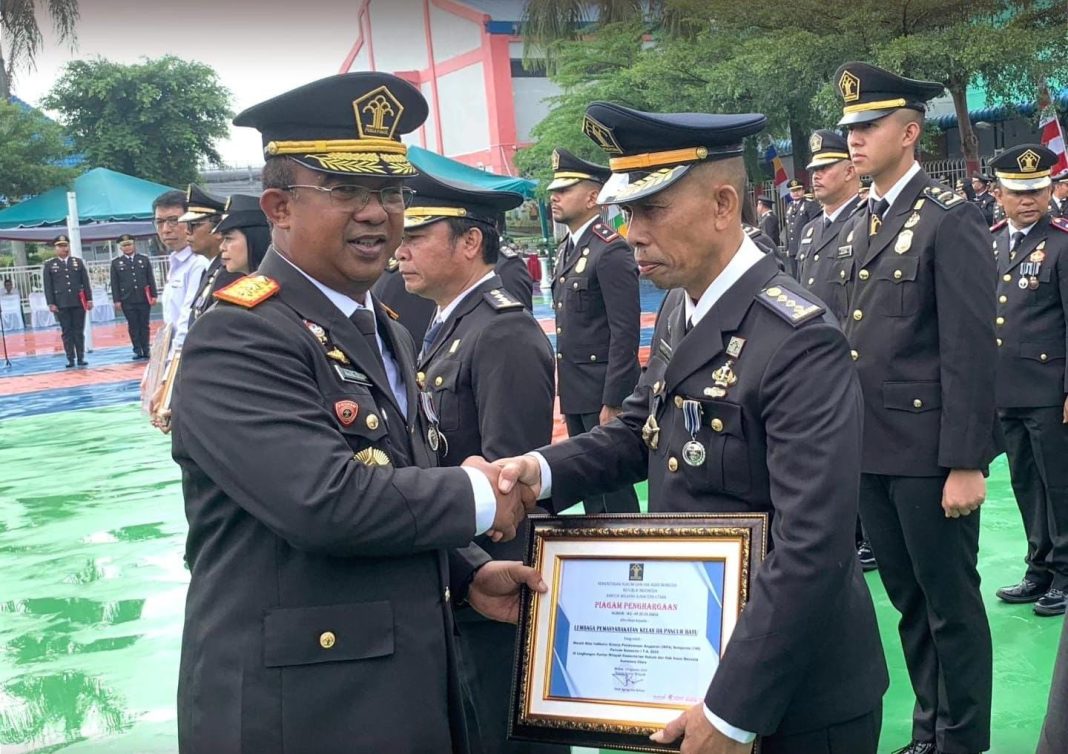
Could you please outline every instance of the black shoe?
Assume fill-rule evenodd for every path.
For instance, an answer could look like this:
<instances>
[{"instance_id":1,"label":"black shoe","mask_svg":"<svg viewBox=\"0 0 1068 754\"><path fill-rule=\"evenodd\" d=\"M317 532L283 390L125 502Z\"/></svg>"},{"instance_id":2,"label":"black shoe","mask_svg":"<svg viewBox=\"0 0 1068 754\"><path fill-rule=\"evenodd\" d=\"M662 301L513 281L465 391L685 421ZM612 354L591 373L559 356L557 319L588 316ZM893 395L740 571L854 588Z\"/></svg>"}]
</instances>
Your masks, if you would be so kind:
<instances>
[{"instance_id":1,"label":"black shoe","mask_svg":"<svg viewBox=\"0 0 1068 754\"><path fill-rule=\"evenodd\" d=\"M936 746L933 742L926 742L912 741L909 745L900 749L894 751L893 754L938 754Z\"/></svg>"},{"instance_id":2,"label":"black shoe","mask_svg":"<svg viewBox=\"0 0 1068 754\"><path fill-rule=\"evenodd\" d=\"M1043 616L1053 616L1065 614L1068 597L1064 591L1055 588L1051 588L1043 595L1038 599L1033 608L1036 615Z\"/></svg>"},{"instance_id":3,"label":"black shoe","mask_svg":"<svg viewBox=\"0 0 1068 754\"><path fill-rule=\"evenodd\" d=\"M1019 604L1035 602L1046 593L1048 586L1040 585L1026 578L1016 585L999 588L996 592L996 596L1003 601L1014 604Z\"/></svg>"},{"instance_id":4,"label":"black shoe","mask_svg":"<svg viewBox=\"0 0 1068 754\"><path fill-rule=\"evenodd\" d=\"M863 571L866 572L876 570L878 566L874 553L869 542L865 541L859 544L857 550L857 556Z\"/></svg>"},{"instance_id":5,"label":"black shoe","mask_svg":"<svg viewBox=\"0 0 1068 754\"><path fill-rule=\"evenodd\" d=\"M68 360L68 361L65 368L73 368L75 365L73 360Z\"/></svg>"},{"instance_id":6,"label":"black shoe","mask_svg":"<svg viewBox=\"0 0 1068 754\"><path fill-rule=\"evenodd\" d=\"M83 358L77 361L78 366L88 366L88 362Z\"/></svg>"}]
</instances>

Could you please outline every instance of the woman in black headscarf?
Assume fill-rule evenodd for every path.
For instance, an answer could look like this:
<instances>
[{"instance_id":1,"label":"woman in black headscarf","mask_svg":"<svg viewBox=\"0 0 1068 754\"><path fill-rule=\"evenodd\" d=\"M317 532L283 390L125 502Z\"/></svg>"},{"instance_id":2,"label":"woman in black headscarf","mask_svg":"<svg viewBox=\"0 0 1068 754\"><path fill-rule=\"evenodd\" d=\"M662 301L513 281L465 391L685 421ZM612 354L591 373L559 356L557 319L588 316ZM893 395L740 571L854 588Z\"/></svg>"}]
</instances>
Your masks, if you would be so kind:
<instances>
[{"instance_id":1,"label":"woman in black headscarf","mask_svg":"<svg viewBox=\"0 0 1068 754\"><path fill-rule=\"evenodd\" d=\"M237 194L230 197L223 218L215 228L214 232L222 235L221 258L228 272L250 274L255 271L262 260L270 244L270 232L267 220L259 205L258 197Z\"/></svg>"}]
</instances>

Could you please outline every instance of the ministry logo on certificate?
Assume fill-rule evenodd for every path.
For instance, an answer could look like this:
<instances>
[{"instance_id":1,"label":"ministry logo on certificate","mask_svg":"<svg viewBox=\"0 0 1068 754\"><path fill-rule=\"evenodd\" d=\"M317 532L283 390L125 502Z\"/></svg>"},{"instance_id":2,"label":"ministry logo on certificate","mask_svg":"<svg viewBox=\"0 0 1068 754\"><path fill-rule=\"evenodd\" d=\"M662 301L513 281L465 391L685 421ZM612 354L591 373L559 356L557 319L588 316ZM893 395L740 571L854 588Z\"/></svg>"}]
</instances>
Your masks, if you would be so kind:
<instances>
[{"instance_id":1,"label":"ministry logo on certificate","mask_svg":"<svg viewBox=\"0 0 1068 754\"><path fill-rule=\"evenodd\" d=\"M567 517L532 517L530 561L551 588L546 595L526 594L521 617L511 731L513 737L590 746L614 746L647 751L674 750L650 743L647 736L703 698L747 597L751 575L766 553L766 517L761 514L714 516L687 515Z\"/></svg>"}]
</instances>

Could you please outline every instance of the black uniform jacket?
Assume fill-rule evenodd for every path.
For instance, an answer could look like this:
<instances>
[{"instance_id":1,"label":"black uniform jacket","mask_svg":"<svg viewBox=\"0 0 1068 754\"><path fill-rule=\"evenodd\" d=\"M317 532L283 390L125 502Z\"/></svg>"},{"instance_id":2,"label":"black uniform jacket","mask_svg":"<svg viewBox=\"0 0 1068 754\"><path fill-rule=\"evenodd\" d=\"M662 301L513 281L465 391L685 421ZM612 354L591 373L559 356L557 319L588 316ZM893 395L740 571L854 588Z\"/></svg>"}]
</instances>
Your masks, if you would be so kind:
<instances>
[{"instance_id":1,"label":"black uniform jacket","mask_svg":"<svg viewBox=\"0 0 1068 754\"><path fill-rule=\"evenodd\" d=\"M238 279L244 276L244 272L228 272L223 265L221 255L217 255L211 261L206 269L202 271L197 294L193 301L190 314L190 325L214 305L215 301L213 297L214 293L226 287Z\"/></svg>"},{"instance_id":2,"label":"black uniform jacket","mask_svg":"<svg viewBox=\"0 0 1068 754\"><path fill-rule=\"evenodd\" d=\"M822 209L817 201L804 198L799 201L794 201L787 207L785 215L786 220L787 254L791 257L796 257L800 246L801 233L804 226L822 214Z\"/></svg>"},{"instance_id":3,"label":"black uniform jacket","mask_svg":"<svg viewBox=\"0 0 1068 754\"><path fill-rule=\"evenodd\" d=\"M271 249L257 272L279 283L280 291L250 309L222 302L194 323L185 342L177 387L172 453L181 467L189 530L186 552L190 572L178 691L180 749L184 752L317 753L371 751L437 752L466 751L454 656L450 582L463 584L486 554L467 546L474 532L475 512L471 484L464 470L415 468L434 464L416 394L413 345L406 331L377 306L377 323L406 379L409 420L401 416L380 363L354 324L295 268Z\"/></svg>"},{"instance_id":4,"label":"black uniform jacket","mask_svg":"<svg viewBox=\"0 0 1068 754\"><path fill-rule=\"evenodd\" d=\"M798 254L798 281L822 301L840 322L843 318L848 304L849 281L846 277L846 271L833 263L839 252L838 236L841 230L847 223L851 223L853 214L866 206L864 202L855 197L843 207L830 226L825 228L823 215L808 223L802 231Z\"/></svg>"},{"instance_id":5,"label":"black uniform jacket","mask_svg":"<svg viewBox=\"0 0 1068 754\"><path fill-rule=\"evenodd\" d=\"M773 211L762 216L759 221L759 225L761 232L768 236L777 247L779 243L780 235L779 219Z\"/></svg>"},{"instance_id":6,"label":"black uniform jacket","mask_svg":"<svg viewBox=\"0 0 1068 754\"><path fill-rule=\"evenodd\" d=\"M685 336L683 292L672 291L657 321L648 368L618 419L565 442L540 449L552 471L551 503L557 511L590 493L648 479L650 512L762 512L771 515L771 551L753 578L751 595L707 693L708 708L737 727L762 734L808 730L856 717L876 708L889 683L870 594L856 562L854 535L860 474L861 394L846 342L836 322L792 279L777 270L774 259L764 258L744 274ZM682 446L692 438L684 423L683 400L700 401L702 418L695 439L706 448L706 462L694 467L683 461ZM642 427L652 413L661 428L653 449L643 441ZM725 368L726 396L712 398L716 372Z\"/></svg>"},{"instance_id":7,"label":"black uniform jacket","mask_svg":"<svg viewBox=\"0 0 1068 754\"><path fill-rule=\"evenodd\" d=\"M533 281L525 260L523 256L513 249L502 245L499 252L498 260L495 266L496 273L500 278L500 285L509 295L519 301L528 311L532 311L533 305Z\"/></svg>"},{"instance_id":8,"label":"black uniform jacket","mask_svg":"<svg viewBox=\"0 0 1068 754\"><path fill-rule=\"evenodd\" d=\"M995 264L989 249L989 233L976 206L946 190L921 171L910 180L886 214L876 234L870 237L870 213L866 207L844 229L831 271L831 279L844 273L853 283L843 327L851 344L865 399L863 472L898 476L937 476L949 469L984 469L996 453L994 393L996 355L995 332Z\"/></svg>"},{"instance_id":9,"label":"black uniform jacket","mask_svg":"<svg viewBox=\"0 0 1068 754\"><path fill-rule=\"evenodd\" d=\"M998 266L997 345L998 360L996 398L998 408L1058 406L1063 405L1068 388L1068 371L1066 365L1068 306L1068 220L1046 216L1033 227L1010 257L1010 235L1007 221L992 229L994 256Z\"/></svg>"},{"instance_id":10,"label":"black uniform jacket","mask_svg":"<svg viewBox=\"0 0 1068 754\"><path fill-rule=\"evenodd\" d=\"M552 434L554 387L552 347L532 314L502 288L501 278L495 276L471 291L448 317L428 351L422 354L418 366L420 380L432 396L445 440L439 444L439 461L442 466L458 466L469 456L480 455L490 460L520 455L550 442ZM519 535L509 543L494 544L482 536L476 541L496 558L523 560L526 540Z\"/></svg>"},{"instance_id":11,"label":"black uniform jacket","mask_svg":"<svg viewBox=\"0 0 1068 754\"><path fill-rule=\"evenodd\" d=\"M111 261L110 272L111 293L114 302L129 304L147 304L146 287L153 300L158 297L155 278L149 258L142 254L134 253L127 257L124 253Z\"/></svg>"},{"instance_id":12,"label":"black uniform jacket","mask_svg":"<svg viewBox=\"0 0 1068 754\"><path fill-rule=\"evenodd\" d=\"M92 301L92 290L86 266L83 260L69 255L65 261L57 257L47 260L42 267L43 286L47 304L63 308L83 307L82 293L87 301Z\"/></svg>"},{"instance_id":13,"label":"black uniform jacket","mask_svg":"<svg viewBox=\"0 0 1068 754\"><path fill-rule=\"evenodd\" d=\"M552 283L552 292L556 317L558 389L562 414L599 413L603 405L620 406L633 389L639 377L638 349L640 330L640 305L637 267L630 247L622 237L599 221L595 221L584 231L570 255L565 255L566 239L558 252Z\"/></svg>"}]
</instances>

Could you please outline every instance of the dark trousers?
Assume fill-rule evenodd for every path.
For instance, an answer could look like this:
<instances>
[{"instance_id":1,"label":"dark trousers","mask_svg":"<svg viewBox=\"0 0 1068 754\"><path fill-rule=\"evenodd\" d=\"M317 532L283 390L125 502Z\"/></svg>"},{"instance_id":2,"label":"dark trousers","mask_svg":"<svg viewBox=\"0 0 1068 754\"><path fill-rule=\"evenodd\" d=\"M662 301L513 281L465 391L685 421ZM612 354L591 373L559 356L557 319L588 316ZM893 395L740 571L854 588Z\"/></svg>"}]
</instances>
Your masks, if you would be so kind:
<instances>
[{"instance_id":1,"label":"dark trousers","mask_svg":"<svg viewBox=\"0 0 1068 754\"><path fill-rule=\"evenodd\" d=\"M1054 669L1047 710L1036 754L1063 754L1068 751L1068 688L1068 622L1065 622L1062 633Z\"/></svg>"},{"instance_id":2,"label":"dark trousers","mask_svg":"<svg viewBox=\"0 0 1068 754\"><path fill-rule=\"evenodd\" d=\"M139 355L148 355L150 350L149 331L150 306L146 303L127 303L123 302L120 307L127 321L128 332L134 352Z\"/></svg>"},{"instance_id":3,"label":"dark trousers","mask_svg":"<svg viewBox=\"0 0 1068 754\"><path fill-rule=\"evenodd\" d=\"M881 707L869 713L847 721L811 731L786 735L774 735L760 739L759 754L876 754L880 735L882 716Z\"/></svg>"},{"instance_id":4,"label":"dark trousers","mask_svg":"<svg viewBox=\"0 0 1068 754\"><path fill-rule=\"evenodd\" d=\"M1013 491L1022 517L1028 545L1025 561L1027 565L1026 578L1037 584L1068 590L1068 426L1062 423L1063 406L999 409L999 415L1004 436Z\"/></svg>"},{"instance_id":5,"label":"dark trousers","mask_svg":"<svg viewBox=\"0 0 1068 754\"><path fill-rule=\"evenodd\" d=\"M608 513L638 513L639 509L637 497L632 486L626 486L601 495L590 496L584 499L584 509L586 514ZM588 431L599 425L599 413L590 413L588 414L566 414L564 417L569 436L573 437Z\"/></svg>"},{"instance_id":6,"label":"dark trousers","mask_svg":"<svg viewBox=\"0 0 1068 754\"><path fill-rule=\"evenodd\" d=\"M469 615L470 620L458 619L460 666L465 698L465 714L470 742L470 754L565 754L570 750L566 746L520 741L507 741L508 722L511 715L511 692L515 645L517 628L513 625L482 619Z\"/></svg>"},{"instance_id":7,"label":"dark trousers","mask_svg":"<svg viewBox=\"0 0 1068 754\"><path fill-rule=\"evenodd\" d=\"M84 339L84 327L86 310L79 305L72 307L65 307L59 308L56 315L60 325L63 347L68 361L72 361L76 358L83 361L85 352Z\"/></svg>"},{"instance_id":8,"label":"dark trousers","mask_svg":"<svg viewBox=\"0 0 1068 754\"><path fill-rule=\"evenodd\" d=\"M945 477L902 477L862 474L860 494L860 510L866 532L879 562L879 573L891 601L900 614L899 632L916 701L913 717L913 739L936 744L940 753L963 754L985 751L989 748L992 680L992 651L990 630L980 592L980 580L976 569L980 523L979 511L957 519L946 518L940 503Z\"/></svg>"}]
</instances>

